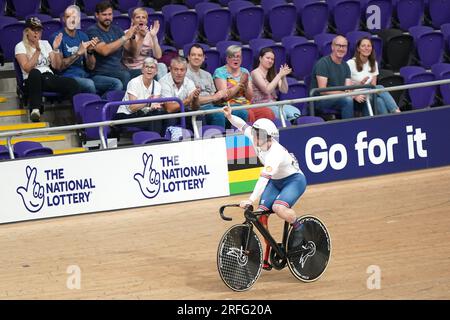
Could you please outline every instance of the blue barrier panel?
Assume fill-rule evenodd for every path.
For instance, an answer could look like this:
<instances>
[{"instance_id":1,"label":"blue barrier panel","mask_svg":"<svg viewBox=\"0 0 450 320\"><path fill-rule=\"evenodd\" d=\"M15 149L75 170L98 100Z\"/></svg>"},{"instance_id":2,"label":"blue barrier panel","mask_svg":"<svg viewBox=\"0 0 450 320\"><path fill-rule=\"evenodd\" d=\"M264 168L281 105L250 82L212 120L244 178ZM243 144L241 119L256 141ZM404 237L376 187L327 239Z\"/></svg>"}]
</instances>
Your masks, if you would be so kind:
<instances>
[{"instance_id":1,"label":"blue barrier panel","mask_svg":"<svg viewBox=\"0 0 450 320\"><path fill-rule=\"evenodd\" d=\"M280 134L280 142L297 157L301 168L310 183L319 183L406 171L442 166L450 164L450 106L412 112L347 121L307 126L283 130Z\"/></svg>"}]
</instances>

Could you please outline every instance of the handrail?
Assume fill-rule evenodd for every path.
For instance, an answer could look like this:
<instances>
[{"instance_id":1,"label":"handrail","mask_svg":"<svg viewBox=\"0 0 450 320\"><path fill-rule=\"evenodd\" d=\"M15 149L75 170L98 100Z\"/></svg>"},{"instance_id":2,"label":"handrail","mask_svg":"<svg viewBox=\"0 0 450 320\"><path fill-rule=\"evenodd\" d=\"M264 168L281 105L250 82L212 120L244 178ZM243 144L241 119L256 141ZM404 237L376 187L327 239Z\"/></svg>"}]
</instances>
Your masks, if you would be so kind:
<instances>
[{"instance_id":1,"label":"handrail","mask_svg":"<svg viewBox=\"0 0 450 320\"><path fill-rule=\"evenodd\" d=\"M321 88L314 88L310 90L309 96L312 97L323 92L334 91L342 91L359 89L363 89L365 88L370 89L374 89L377 87L374 85L370 84L367 84L363 85L359 85L341 86L337 86ZM315 116L315 110L314 101L310 101L309 106L309 112L311 116ZM371 106L367 105L369 112L370 115L373 115L373 110L371 110ZM376 99L374 99L374 106L375 114L377 114L376 101ZM361 92L362 91L358 91L360 96Z\"/></svg>"},{"instance_id":2,"label":"handrail","mask_svg":"<svg viewBox=\"0 0 450 320\"><path fill-rule=\"evenodd\" d=\"M143 122L191 116L198 116L222 112L221 109L201 110L182 113L173 113L165 115L151 116L132 119L115 120L82 124L54 127L0 132L0 138L4 137L7 138L7 144L11 159L14 159L12 143L11 142L12 137L17 136L55 132L68 131L90 128ZM350 92L333 95L316 96L265 103L246 105L233 107L233 110L242 110L251 109L269 106L277 106L286 104L305 103L322 100L339 98L348 96L361 95L368 95L383 92L412 89L422 87L450 84L450 79L441 80L403 85L392 87L388 87L357 91ZM153 99L139 101L154 102ZM126 104L123 100L120 104Z\"/></svg>"},{"instance_id":3,"label":"handrail","mask_svg":"<svg viewBox=\"0 0 450 320\"><path fill-rule=\"evenodd\" d=\"M135 100L123 101L112 101L105 104L102 109L102 121L107 121L107 117L106 115L109 108L112 107L124 105L142 104L146 104L164 102L168 102L173 101L177 102L180 106L180 113L185 114L185 108L183 102L179 98L175 97L164 98L158 97L160 98L148 99ZM105 135L105 130L103 130L104 126L99 126L99 134L103 149L107 149L107 145ZM181 126L186 129L185 115L181 119ZM149 117L153 117L150 114Z\"/></svg>"}]
</instances>

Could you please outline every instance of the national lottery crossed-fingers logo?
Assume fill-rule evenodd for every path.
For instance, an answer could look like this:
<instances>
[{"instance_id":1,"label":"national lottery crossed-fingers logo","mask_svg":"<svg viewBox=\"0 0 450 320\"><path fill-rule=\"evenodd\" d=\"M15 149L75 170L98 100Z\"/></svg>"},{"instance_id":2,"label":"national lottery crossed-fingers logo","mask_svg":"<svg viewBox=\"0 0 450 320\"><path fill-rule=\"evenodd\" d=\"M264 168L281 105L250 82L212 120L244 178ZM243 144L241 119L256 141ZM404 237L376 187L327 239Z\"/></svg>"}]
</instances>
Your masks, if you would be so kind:
<instances>
[{"instance_id":1,"label":"national lottery crossed-fingers logo","mask_svg":"<svg viewBox=\"0 0 450 320\"><path fill-rule=\"evenodd\" d=\"M36 181L37 169L27 166L26 171L27 182L25 188L24 186L20 186L15 190L21 197L25 207L29 212L35 213L39 211L43 206L45 201L44 196L44 187L40 183Z\"/></svg>"},{"instance_id":2,"label":"national lottery crossed-fingers logo","mask_svg":"<svg viewBox=\"0 0 450 320\"><path fill-rule=\"evenodd\" d=\"M157 196L160 190L161 184L161 177L160 173L153 169L153 155L147 155L145 152L142 157L144 168L143 173L135 173L134 178L138 183L142 193L145 197L151 199Z\"/></svg>"}]
</instances>

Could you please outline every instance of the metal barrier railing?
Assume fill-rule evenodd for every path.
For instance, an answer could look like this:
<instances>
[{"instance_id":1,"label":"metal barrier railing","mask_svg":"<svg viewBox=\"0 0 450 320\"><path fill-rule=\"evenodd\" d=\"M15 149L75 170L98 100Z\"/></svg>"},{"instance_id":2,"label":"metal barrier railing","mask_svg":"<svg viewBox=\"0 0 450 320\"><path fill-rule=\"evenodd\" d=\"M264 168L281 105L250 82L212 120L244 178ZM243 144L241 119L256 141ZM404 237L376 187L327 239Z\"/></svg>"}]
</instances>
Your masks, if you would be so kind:
<instances>
[{"instance_id":1,"label":"metal barrier railing","mask_svg":"<svg viewBox=\"0 0 450 320\"><path fill-rule=\"evenodd\" d=\"M11 160L15 158L11 141L13 137L26 135L59 132L70 131L82 129L98 127L101 140L102 148L107 148L107 144L103 130L105 126L115 126L119 125L161 120L175 118L180 118L191 117L194 119L198 116L221 112L221 109L213 110L202 110L186 112L174 113L163 115L144 117L132 119L116 120L103 121L83 124L45 128L0 132L0 138L6 138L9 152ZM294 99L273 102L239 106L233 108L233 110L241 110L272 106L280 106L288 104L305 103L309 103L315 101L358 95L370 95L383 92L412 89L422 87L443 85L450 84L450 79L440 80L428 82L410 84L392 87L370 89L366 90L355 91L332 95L325 95ZM157 102L162 100L167 101L177 101L180 105L180 109L185 110L182 101L176 98L160 98L158 99L124 101L114 102L115 105L119 104L122 105L127 104L148 103ZM193 120L194 137L199 139L198 127L196 130L196 124ZM112 102L107 108L114 104ZM103 107L106 109L106 105Z\"/></svg>"},{"instance_id":2,"label":"metal barrier railing","mask_svg":"<svg viewBox=\"0 0 450 320\"><path fill-rule=\"evenodd\" d=\"M376 87L375 85L367 84L365 85L360 85L342 86L338 86L322 88L314 88L310 90L309 96L312 97L316 96L316 94L321 94L322 92L337 91L342 91L360 89L375 89ZM375 110L375 114L377 114L376 101L378 99L374 99L373 110L371 104L367 103L366 104L370 116L373 116L374 112L372 111ZM315 110L314 101L310 101L309 106L309 113L311 116L315 116ZM361 95L361 91L357 91L360 93Z\"/></svg>"}]
</instances>

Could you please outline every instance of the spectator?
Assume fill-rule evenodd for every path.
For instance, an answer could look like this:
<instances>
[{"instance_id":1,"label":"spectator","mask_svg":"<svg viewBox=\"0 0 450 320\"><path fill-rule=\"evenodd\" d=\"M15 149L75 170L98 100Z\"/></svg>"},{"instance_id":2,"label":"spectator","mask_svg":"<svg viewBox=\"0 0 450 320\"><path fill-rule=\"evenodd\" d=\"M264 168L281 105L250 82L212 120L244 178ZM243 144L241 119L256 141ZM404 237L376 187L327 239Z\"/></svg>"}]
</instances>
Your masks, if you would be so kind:
<instances>
[{"instance_id":1,"label":"spectator","mask_svg":"<svg viewBox=\"0 0 450 320\"><path fill-rule=\"evenodd\" d=\"M101 95L106 91L115 90L119 90L123 87L119 79L103 76L97 76L95 83L88 71L92 71L95 67L96 61L93 50L100 40L95 37L89 41L88 35L79 30L80 22L80 11L79 7L75 5L71 5L64 11L64 17L65 27L52 35L51 40L61 33L63 35L61 45L62 63L59 70L63 76L73 78L78 84L80 88L80 92L97 93Z\"/></svg>"},{"instance_id":2,"label":"spectator","mask_svg":"<svg viewBox=\"0 0 450 320\"><path fill-rule=\"evenodd\" d=\"M385 88L381 85L377 85L377 76L379 73L378 64L377 64L375 52L372 45L372 41L367 37L362 37L357 43L354 57L346 62L351 70L351 78L354 85L365 84L371 84L379 88ZM376 103L378 114L394 113L401 112L395 101L388 91L382 93L376 94L377 103ZM370 103L369 99L366 103Z\"/></svg>"},{"instance_id":3,"label":"spectator","mask_svg":"<svg viewBox=\"0 0 450 320\"><path fill-rule=\"evenodd\" d=\"M223 108L220 104L222 100L226 95L226 89L217 92L211 73L201 69L201 67L205 60L204 52L201 46L195 43L190 49L188 55L188 66L186 76L188 78L194 82L195 86L200 88L199 102L201 110L219 109ZM212 125L225 126L225 117L223 112L206 115L206 124Z\"/></svg>"},{"instance_id":4,"label":"spectator","mask_svg":"<svg viewBox=\"0 0 450 320\"><path fill-rule=\"evenodd\" d=\"M170 97L177 97L182 101L186 111L194 110L198 110L200 106L199 101L200 88L197 89L193 81L186 77L187 67L187 61L182 57L176 57L171 60L170 67L170 72L160 79L160 83L162 87L162 91L161 95L165 98ZM180 105L176 102L165 102L165 110L170 113L180 112ZM167 126L174 126L178 124L178 119L169 119L165 122Z\"/></svg>"},{"instance_id":5,"label":"spectator","mask_svg":"<svg viewBox=\"0 0 450 320\"><path fill-rule=\"evenodd\" d=\"M96 84L99 81L97 76L106 76L116 78L122 82L122 86L119 90L126 88L131 75L128 70L122 63L123 46L130 41L134 42L137 40L132 38L136 34L137 26L131 27L125 34L119 26L112 24L113 16L113 5L108 1L102 1L96 5L96 11L95 15L98 23L88 28L87 33L90 39L97 37L100 41L95 47L96 66L95 66L93 79Z\"/></svg>"},{"instance_id":6,"label":"spectator","mask_svg":"<svg viewBox=\"0 0 450 320\"><path fill-rule=\"evenodd\" d=\"M128 41L124 46L123 56L122 59L123 63L130 71L131 78L138 77L141 73L143 61L148 57L153 57L159 60L162 56L162 51L158 41L157 34L160 27L159 21L155 20L150 28L147 26L148 22L148 14L146 10L140 7L133 10L131 27L137 26L137 31L135 35L134 41ZM166 65L162 63L158 63L158 73L156 79L158 80L167 73L167 69Z\"/></svg>"},{"instance_id":7,"label":"spectator","mask_svg":"<svg viewBox=\"0 0 450 320\"><path fill-rule=\"evenodd\" d=\"M311 82L311 88L322 88L338 86L348 86L352 84L351 77L351 73L347 63L343 62L343 59L347 52L348 42L346 38L342 36L336 36L332 42L332 50L331 55L323 57L317 61L313 68ZM349 96L341 98L316 101L315 106L319 111L323 111L326 109L334 109L339 111L342 119L354 117L354 109L353 98ZM323 95L341 94L346 91L329 91L321 93ZM362 96L357 96L359 100Z\"/></svg>"},{"instance_id":8,"label":"spectator","mask_svg":"<svg viewBox=\"0 0 450 320\"><path fill-rule=\"evenodd\" d=\"M58 33L53 42L53 46L46 40L41 40L43 27L40 20L34 16L26 20L23 35L23 40L15 46L15 56L21 69L23 75L25 92L29 98L30 120L34 122L38 122L44 110L42 100L42 91L51 91L60 93L72 101L72 97L78 92L78 83L73 79L54 75L51 67L55 69L60 68L62 62L59 50L63 35Z\"/></svg>"},{"instance_id":9,"label":"spectator","mask_svg":"<svg viewBox=\"0 0 450 320\"><path fill-rule=\"evenodd\" d=\"M157 61L153 58L149 57L144 60L141 75L138 76L130 80L124 97L122 101L126 101L150 99L161 97L161 85L154 79L157 73ZM145 104L120 105L115 116L115 120L127 119L134 118L165 114L167 113L161 104L157 103ZM160 120L143 123L139 123L133 124L133 126L143 128L144 130L153 131L163 134L163 122Z\"/></svg>"},{"instance_id":10,"label":"spectator","mask_svg":"<svg viewBox=\"0 0 450 320\"><path fill-rule=\"evenodd\" d=\"M269 47L261 49L259 56L259 62L257 68L252 71L251 75L253 82L253 91L254 93L252 101L253 104L273 102L277 100L276 89L278 89L283 93L287 93L288 87L286 76L291 73L292 69L286 65L281 66L279 72L276 74L274 62L275 62L275 56L273 50ZM300 116L301 112L295 107L291 105L284 105L283 108L285 119L289 121L294 120ZM271 109L276 117L280 118L279 106L272 106Z\"/></svg>"},{"instance_id":11,"label":"spectator","mask_svg":"<svg viewBox=\"0 0 450 320\"><path fill-rule=\"evenodd\" d=\"M241 67L242 59L242 51L240 46L233 45L227 48L226 53L227 56L225 65L216 69L213 76L214 81L217 89L220 91L226 90L225 104L229 102L231 106L249 105L253 95L252 83L249 71L245 68ZM248 110L236 110L231 113L246 121L248 121Z\"/></svg>"}]
</instances>

